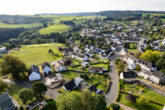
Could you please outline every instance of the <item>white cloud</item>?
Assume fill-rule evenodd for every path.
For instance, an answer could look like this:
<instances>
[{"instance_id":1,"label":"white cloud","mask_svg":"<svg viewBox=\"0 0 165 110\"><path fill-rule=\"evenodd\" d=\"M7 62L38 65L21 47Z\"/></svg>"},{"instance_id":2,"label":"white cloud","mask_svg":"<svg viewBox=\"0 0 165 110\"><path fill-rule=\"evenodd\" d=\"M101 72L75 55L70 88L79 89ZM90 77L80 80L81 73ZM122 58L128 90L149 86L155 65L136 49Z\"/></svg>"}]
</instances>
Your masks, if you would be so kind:
<instances>
[{"instance_id":1,"label":"white cloud","mask_svg":"<svg viewBox=\"0 0 165 110\"><path fill-rule=\"evenodd\" d=\"M62 13L81 12L88 12L108 10L148 10L165 11L165 0L0 0L0 14L27 14L46 13Z\"/></svg>"}]
</instances>

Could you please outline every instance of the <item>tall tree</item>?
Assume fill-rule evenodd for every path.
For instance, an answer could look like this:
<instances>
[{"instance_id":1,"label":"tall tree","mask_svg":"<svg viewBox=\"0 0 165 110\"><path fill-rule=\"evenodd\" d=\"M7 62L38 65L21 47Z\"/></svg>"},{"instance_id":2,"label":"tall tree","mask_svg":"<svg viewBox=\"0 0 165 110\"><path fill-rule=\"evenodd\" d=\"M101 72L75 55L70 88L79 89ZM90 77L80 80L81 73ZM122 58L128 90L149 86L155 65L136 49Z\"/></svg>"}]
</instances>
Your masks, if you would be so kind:
<instances>
[{"instance_id":1,"label":"tall tree","mask_svg":"<svg viewBox=\"0 0 165 110\"><path fill-rule=\"evenodd\" d=\"M22 101L25 105L26 103L33 100L34 95L32 90L26 88L22 89L19 93L19 97Z\"/></svg>"},{"instance_id":2,"label":"tall tree","mask_svg":"<svg viewBox=\"0 0 165 110\"><path fill-rule=\"evenodd\" d=\"M57 106L58 110L105 110L106 108L106 103L103 97L99 95L92 93L89 91L74 92L76 91L73 92L62 94L58 97L57 104Z\"/></svg>"},{"instance_id":3,"label":"tall tree","mask_svg":"<svg viewBox=\"0 0 165 110\"><path fill-rule=\"evenodd\" d=\"M24 72L25 73L27 71L25 63L18 58L13 56L7 55L3 57L1 63L0 61L0 66L1 70L0 73L3 75L12 74L12 75L14 79L18 79L22 76L25 76Z\"/></svg>"},{"instance_id":4,"label":"tall tree","mask_svg":"<svg viewBox=\"0 0 165 110\"><path fill-rule=\"evenodd\" d=\"M35 81L32 85L32 89L33 91L36 96L36 97L40 98L44 95L47 90L47 87L44 85L45 84L39 81L36 82Z\"/></svg>"}]
</instances>

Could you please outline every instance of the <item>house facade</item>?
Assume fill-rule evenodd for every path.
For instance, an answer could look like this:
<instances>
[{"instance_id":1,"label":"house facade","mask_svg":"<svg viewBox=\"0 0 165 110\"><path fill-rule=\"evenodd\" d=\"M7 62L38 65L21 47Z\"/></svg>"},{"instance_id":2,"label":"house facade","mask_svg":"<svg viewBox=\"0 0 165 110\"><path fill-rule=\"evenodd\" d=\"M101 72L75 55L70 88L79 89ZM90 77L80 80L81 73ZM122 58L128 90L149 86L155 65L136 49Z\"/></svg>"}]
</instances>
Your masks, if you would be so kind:
<instances>
[{"instance_id":1,"label":"house facade","mask_svg":"<svg viewBox=\"0 0 165 110\"><path fill-rule=\"evenodd\" d=\"M44 62L41 66L43 72L45 76L49 74L51 74L52 70L51 72L51 67L49 63L48 62Z\"/></svg>"}]
</instances>

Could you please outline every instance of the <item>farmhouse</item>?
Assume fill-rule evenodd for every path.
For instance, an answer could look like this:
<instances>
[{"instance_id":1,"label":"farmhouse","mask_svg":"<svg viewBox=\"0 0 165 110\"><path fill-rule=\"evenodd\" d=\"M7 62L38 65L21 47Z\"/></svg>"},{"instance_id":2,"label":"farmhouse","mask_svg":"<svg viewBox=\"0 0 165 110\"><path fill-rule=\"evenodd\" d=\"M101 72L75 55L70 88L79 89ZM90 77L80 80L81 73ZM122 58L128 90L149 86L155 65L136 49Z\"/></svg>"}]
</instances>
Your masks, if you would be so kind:
<instances>
[{"instance_id":1,"label":"farmhouse","mask_svg":"<svg viewBox=\"0 0 165 110\"><path fill-rule=\"evenodd\" d=\"M7 51L6 47L2 47L1 49L0 47L0 54L4 53L8 52Z\"/></svg>"},{"instance_id":2,"label":"farmhouse","mask_svg":"<svg viewBox=\"0 0 165 110\"><path fill-rule=\"evenodd\" d=\"M98 73L103 73L104 72L108 70L102 67L90 67L89 70L89 72Z\"/></svg>"},{"instance_id":3,"label":"farmhouse","mask_svg":"<svg viewBox=\"0 0 165 110\"><path fill-rule=\"evenodd\" d=\"M30 81L34 81L42 79L41 78L40 72L38 66L33 65L29 68L28 73L29 82Z\"/></svg>"},{"instance_id":4,"label":"farmhouse","mask_svg":"<svg viewBox=\"0 0 165 110\"><path fill-rule=\"evenodd\" d=\"M48 62L44 62L41 66L43 72L46 77L48 74L51 74L51 67L49 63Z\"/></svg>"},{"instance_id":5,"label":"farmhouse","mask_svg":"<svg viewBox=\"0 0 165 110\"><path fill-rule=\"evenodd\" d=\"M11 97L6 93L1 95L0 96L0 110L15 110L16 108Z\"/></svg>"}]
</instances>

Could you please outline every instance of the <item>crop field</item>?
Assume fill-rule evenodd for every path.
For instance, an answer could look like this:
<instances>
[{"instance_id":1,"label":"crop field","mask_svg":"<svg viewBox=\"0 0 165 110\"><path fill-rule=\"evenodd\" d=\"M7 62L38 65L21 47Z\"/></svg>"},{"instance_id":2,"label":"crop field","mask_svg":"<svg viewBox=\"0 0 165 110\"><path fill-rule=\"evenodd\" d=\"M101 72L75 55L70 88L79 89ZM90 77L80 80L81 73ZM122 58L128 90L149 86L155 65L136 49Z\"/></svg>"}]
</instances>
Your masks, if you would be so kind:
<instances>
[{"instance_id":1,"label":"crop field","mask_svg":"<svg viewBox=\"0 0 165 110\"><path fill-rule=\"evenodd\" d=\"M42 24L40 23L26 24L7 24L0 22L0 28L18 28L22 27L26 28L30 28L42 26Z\"/></svg>"},{"instance_id":2,"label":"crop field","mask_svg":"<svg viewBox=\"0 0 165 110\"><path fill-rule=\"evenodd\" d=\"M24 61L27 65L27 67L31 66L33 64L37 65L43 63L45 61L50 62L54 60L57 60L62 58L62 55L60 51L58 51L58 46L63 46L65 45L55 43L51 43L49 44L45 44L29 45L23 46L19 49L21 50L11 50L13 51L9 54L15 56L19 58ZM53 51L57 56L53 56L52 54L48 53L49 49L52 49Z\"/></svg>"}]
</instances>

